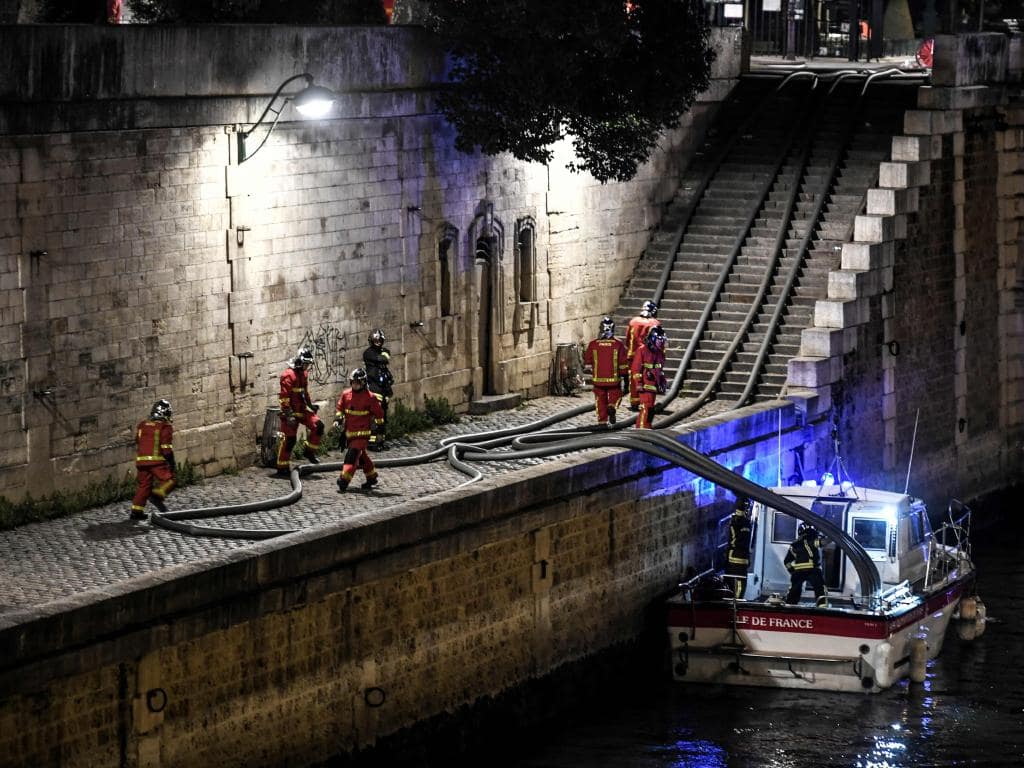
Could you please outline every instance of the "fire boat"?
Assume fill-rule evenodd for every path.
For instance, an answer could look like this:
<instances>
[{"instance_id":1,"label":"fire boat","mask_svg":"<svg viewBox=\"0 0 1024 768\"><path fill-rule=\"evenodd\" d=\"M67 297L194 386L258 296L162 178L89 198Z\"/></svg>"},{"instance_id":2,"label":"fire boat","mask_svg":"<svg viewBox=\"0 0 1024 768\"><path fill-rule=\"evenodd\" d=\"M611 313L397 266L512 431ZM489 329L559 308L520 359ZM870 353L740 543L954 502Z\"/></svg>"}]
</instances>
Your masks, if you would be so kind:
<instances>
[{"instance_id":1,"label":"fire boat","mask_svg":"<svg viewBox=\"0 0 1024 768\"><path fill-rule=\"evenodd\" d=\"M917 683L924 680L927 661L939 655L949 623L955 620L960 637L970 640L984 633L986 608L974 593L975 569L970 556L970 509L956 501L950 503L948 520L933 531L924 502L903 493L857 487L848 481L835 484L827 475L824 482L769 488L757 487L752 490L750 563L742 596L738 600L720 569L711 568L684 581L666 601L672 675L676 681L843 691L881 692L908 676ZM828 599L819 601L807 590L794 605L785 602L791 579L783 560L802 523L814 526L823 536L821 564Z\"/></svg>"}]
</instances>

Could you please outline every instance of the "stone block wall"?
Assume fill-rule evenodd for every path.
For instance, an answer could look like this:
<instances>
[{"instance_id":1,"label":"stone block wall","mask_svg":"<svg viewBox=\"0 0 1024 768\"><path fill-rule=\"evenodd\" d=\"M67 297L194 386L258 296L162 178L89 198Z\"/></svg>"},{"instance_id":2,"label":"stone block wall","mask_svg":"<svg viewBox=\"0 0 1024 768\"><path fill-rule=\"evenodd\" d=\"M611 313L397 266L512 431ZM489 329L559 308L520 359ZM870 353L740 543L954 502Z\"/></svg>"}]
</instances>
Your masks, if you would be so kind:
<instances>
[{"instance_id":1,"label":"stone block wall","mask_svg":"<svg viewBox=\"0 0 1024 768\"><path fill-rule=\"evenodd\" d=\"M435 716L455 713L565 665L638 637L652 601L672 587L684 568L705 569L724 532L717 522L731 513L732 497L691 474L635 452L600 450L570 456L390 511L259 544L209 562L178 569L173 580L159 576L80 595L70 604L48 606L8 620L0 630L0 766L53 764L90 766L311 765L366 747ZM778 426L785 451L819 438L819 428L798 425L794 407L760 407L712 422L682 438L745 476L769 484L776 473Z\"/></svg>"},{"instance_id":2,"label":"stone block wall","mask_svg":"<svg viewBox=\"0 0 1024 768\"><path fill-rule=\"evenodd\" d=\"M396 397L417 408L426 396L446 398L458 410L485 394L545 395L556 344L591 335L595 320L613 306L703 129L702 116L727 92L740 67L726 39L715 86L630 183L603 185L565 171L568 142L549 167L455 151L453 131L437 113L432 97L444 77L444 56L431 36L416 28L306 28L212 25L200 27L0 27L0 381L0 494L10 498L69 489L131 470L133 427L162 396L174 403L177 455L212 473L254 460L266 407L276 406L277 378L302 343L315 347L312 394L320 402L334 402L375 327L385 330L397 380ZM274 92L286 79L304 70L340 94L333 117L305 123ZM252 125L269 103L282 112L273 134ZM246 160L239 162L239 135L248 131Z\"/></svg>"},{"instance_id":3,"label":"stone block wall","mask_svg":"<svg viewBox=\"0 0 1024 768\"><path fill-rule=\"evenodd\" d=\"M868 192L866 210L856 221L853 241L843 245L841 270L829 277L829 298L816 306L815 327L804 331L800 358L790 363L791 393L805 400L811 413L833 407L849 464L856 466L855 478L868 484L902 488L910 471L910 490L924 497L936 511L952 496L967 497L993 490L1024 471L1024 424L1019 413L1022 310L1015 298L1020 292L1018 172L1022 158L1013 119L1021 109L999 83L959 82L975 70L991 74L991 65L975 68L959 59L949 87L933 87L919 91L919 109L905 113L904 135L893 137L891 160L881 163L878 188ZM958 53L989 49L960 40ZM997 81L1005 77L1005 63L998 71Z\"/></svg>"}]
</instances>

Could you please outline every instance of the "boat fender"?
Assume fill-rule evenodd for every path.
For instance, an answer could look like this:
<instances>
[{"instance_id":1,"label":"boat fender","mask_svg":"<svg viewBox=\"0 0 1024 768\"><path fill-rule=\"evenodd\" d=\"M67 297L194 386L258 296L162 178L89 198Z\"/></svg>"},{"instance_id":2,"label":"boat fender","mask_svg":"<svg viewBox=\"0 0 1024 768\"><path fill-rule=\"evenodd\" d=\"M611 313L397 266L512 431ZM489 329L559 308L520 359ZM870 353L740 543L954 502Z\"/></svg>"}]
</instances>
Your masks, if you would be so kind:
<instances>
[{"instance_id":1,"label":"boat fender","mask_svg":"<svg viewBox=\"0 0 1024 768\"><path fill-rule=\"evenodd\" d=\"M976 619L977 611L977 602L975 597L966 597L961 600L960 605L960 614L959 618L966 621L973 621Z\"/></svg>"},{"instance_id":2,"label":"boat fender","mask_svg":"<svg viewBox=\"0 0 1024 768\"><path fill-rule=\"evenodd\" d=\"M974 625L976 633L976 637L981 637L985 632L987 620L987 609L983 602L978 598L976 601L976 617Z\"/></svg>"},{"instance_id":3,"label":"boat fender","mask_svg":"<svg viewBox=\"0 0 1024 768\"><path fill-rule=\"evenodd\" d=\"M960 640L969 642L975 640L978 635L978 623L977 618L971 621L961 620L956 622L956 627L957 635Z\"/></svg>"},{"instance_id":4,"label":"boat fender","mask_svg":"<svg viewBox=\"0 0 1024 768\"><path fill-rule=\"evenodd\" d=\"M926 678L926 669L928 652L928 648L926 640L920 637L915 637L910 640L909 644L910 672L909 671L911 681L917 683L923 683Z\"/></svg>"},{"instance_id":5,"label":"boat fender","mask_svg":"<svg viewBox=\"0 0 1024 768\"><path fill-rule=\"evenodd\" d=\"M880 689L885 689L891 686L894 681L894 669L893 650L891 644L887 642L882 642L875 648L875 655L874 674L875 682Z\"/></svg>"}]
</instances>

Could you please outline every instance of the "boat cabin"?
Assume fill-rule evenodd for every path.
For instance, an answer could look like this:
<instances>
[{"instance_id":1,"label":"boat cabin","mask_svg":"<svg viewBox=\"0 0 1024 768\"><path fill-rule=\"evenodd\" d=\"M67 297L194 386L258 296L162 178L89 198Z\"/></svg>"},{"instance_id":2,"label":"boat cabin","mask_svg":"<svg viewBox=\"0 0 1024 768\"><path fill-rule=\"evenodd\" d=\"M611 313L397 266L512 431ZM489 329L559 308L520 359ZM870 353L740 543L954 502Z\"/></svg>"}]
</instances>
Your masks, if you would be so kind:
<instances>
[{"instance_id":1,"label":"boat cabin","mask_svg":"<svg viewBox=\"0 0 1024 768\"><path fill-rule=\"evenodd\" d=\"M858 488L846 482L841 485L805 485L770 488L772 492L789 499L846 531L868 554L877 567L884 587L909 582L913 588L925 579L931 526L924 503L905 494ZM763 600L774 594L784 597L790 587L790 576L784 565L784 558L801 522L792 516L758 503L754 505L750 571L745 598L749 600ZM856 570L839 548L822 536L822 568L825 582L831 596L855 598L862 593Z\"/></svg>"}]
</instances>

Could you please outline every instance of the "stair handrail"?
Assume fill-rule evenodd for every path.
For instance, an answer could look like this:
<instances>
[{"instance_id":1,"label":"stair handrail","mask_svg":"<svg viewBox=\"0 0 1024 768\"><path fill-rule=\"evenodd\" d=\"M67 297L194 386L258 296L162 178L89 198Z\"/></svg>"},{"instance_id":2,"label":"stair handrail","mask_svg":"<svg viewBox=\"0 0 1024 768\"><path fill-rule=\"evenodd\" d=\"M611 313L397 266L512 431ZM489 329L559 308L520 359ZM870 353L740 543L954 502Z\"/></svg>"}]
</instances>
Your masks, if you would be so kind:
<instances>
[{"instance_id":1,"label":"stair handrail","mask_svg":"<svg viewBox=\"0 0 1024 768\"><path fill-rule=\"evenodd\" d=\"M722 354L717 367L701 392L681 409L674 411L669 417L659 420L659 427L671 425L699 410L710 398L747 334L755 317L762 309L767 293L781 257L787 235L793 221L793 214L814 143L815 130L820 118L820 110L806 129L803 146L794 176L794 183L787 198L776 236L771 258L765 270L756 295L751 302L746 315L727 349ZM759 213L765 204L763 200ZM778 176L772 181L778 181Z\"/></svg>"},{"instance_id":2,"label":"stair handrail","mask_svg":"<svg viewBox=\"0 0 1024 768\"><path fill-rule=\"evenodd\" d=\"M735 238L733 246L720 271L715 284L707 299L700 318L691 335L690 340L677 368L671 384L663 402L671 401L677 396L686 370L718 300L725 283L754 221L778 176L781 168L791 151L801 124L797 119L791 128L785 142L785 147L780 153L774 169L762 185L758 196L749 211L746 224ZM817 84L817 78L808 93L808 98ZM658 407L659 412L664 408Z\"/></svg>"},{"instance_id":3,"label":"stair handrail","mask_svg":"<svg viewBox=\"0 0 1024 768\"><path fill-rule=\"evenodd\" d=\"M843 158L847 153L862 111L867 88L873 81L871 75L858 96L847 125L846 137L839 147L833 160L832 170L817 202L811 224L802 239L798 255L788 273L787 278L777 302L743 392L732 407L734 409L742 407L748 402L759 378L780 323L782 314L787 304L796 282L797 275L806 257L807 249L819 222L822 209L835 183L835 178ZM876 74L885 75L890 73L887 71Z\"/></svg>"},{"instance_id":4,"label":"stair handrail","mask_svg":"<svg viewBox=\"0 0 1024 768\"><path fill-rule=\"evenodd\" d=\"M674 230L658 282L651 299L660 304L676 260L679 248L695 211L711 180L717 173L721 165L739 140L761 112L761 107L791 79L786 77L774 91L765 95L758 104L735 130L730 137L718 150L705 173L688 200L679 223Z\"/></svg>"}]
</instances>

